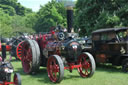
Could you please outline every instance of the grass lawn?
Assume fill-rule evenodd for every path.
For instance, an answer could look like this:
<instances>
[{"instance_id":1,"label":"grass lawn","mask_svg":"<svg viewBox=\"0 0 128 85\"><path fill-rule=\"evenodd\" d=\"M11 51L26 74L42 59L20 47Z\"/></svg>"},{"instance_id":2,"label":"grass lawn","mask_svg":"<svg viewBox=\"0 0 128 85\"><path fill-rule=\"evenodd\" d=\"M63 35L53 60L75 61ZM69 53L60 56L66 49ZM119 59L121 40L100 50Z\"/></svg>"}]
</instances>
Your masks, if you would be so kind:
<instances>
[{"instance_id":1,"label":"grass lawn","mask_svg":"<svg viewBox=\"0 0 128 85\"><path fill-rule=\"evenodd\" d=\"M77 70L73 70L73 72L71 73L67 70L63 71L65 72L64 74L64 78L61 83L60 83L55 85L124 85L128 85L128 74L122 72L120 66L119 68L115 67L113 67L110 65L101 65L99 66L98 66L95 72L94 76L93 76L90 78L81 78L78 73ZM46 68L40 68L39 72L37 73L39 74L33 75L28 75L24 73L22 68L21 63L20 61L14 61L13 59L12 63L15 71L13 72L16 72L20 73L22 80L22 85L54 85L56 84L53 84L55 83L50 82L49 77L48 79ZM12 76L13 78L13 75Z\"/></svg>"}]
</instances>

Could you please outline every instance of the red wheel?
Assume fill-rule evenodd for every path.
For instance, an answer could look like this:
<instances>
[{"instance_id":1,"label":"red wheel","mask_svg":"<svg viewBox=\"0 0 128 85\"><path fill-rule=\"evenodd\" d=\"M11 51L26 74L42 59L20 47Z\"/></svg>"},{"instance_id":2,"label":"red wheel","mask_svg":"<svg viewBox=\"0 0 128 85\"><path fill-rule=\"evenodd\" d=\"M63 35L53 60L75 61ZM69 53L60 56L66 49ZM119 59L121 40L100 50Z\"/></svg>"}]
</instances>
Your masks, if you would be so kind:
<instances>
[{"instance_id":1,"label":"red wheel","mask_svg":"<svg viewBox=\"0 0 128 85\"><path fill-rule=\"evenodd\" d=\"M78 71L81 77L90 77L94 74L95 70L95 62L93 56L89 53L85 52L81 54L78 58L78 64L81 64L81 66L82 67L78 68Z\"/></svg>"},{"instance_id":2,"label":"red wheel","mask_svg":"<svg viewBox=\"0 0 128 85\"><path fill-rule=\"evenodd\" d=\"M17 47L16 50L17 56L21 61L22 49L23 42L20 42Z\"/></svg>"},{"instance_id":3,"label":"red wheel","mask_svg":"<svg viewBox=\"0 0 128 85\"><path fill-rule=\"evenodd\" d=\"M48 58L47 68L48 76L52 82L58 83L59 82L63 79L64 73L64 67L63 62L60 57L61 56L55 55L52 56Z\"/></svg>"},{"instance_id":4,"label":"red wheel","mask_svg":"<svg viewBox=\"0 0 128 85\"><path fill-rule=\"evenodd\" d=\"M21 85L21 81L20 74L16 73L14 76L14 85Z\"/></svg>"},{"instance_id":5,"label":"red wheel","mask_svg":"<svg viewBox=\"0 0 128 85\"><path fill-rule=\"evenodd\" d=\"M22 66L24 70L25 73L34 73L39 70L40 62L40 50L38 44L37 45L36 41L32 40L28 40L23 43L22 52Z\"/></svg>"}]
</instances>

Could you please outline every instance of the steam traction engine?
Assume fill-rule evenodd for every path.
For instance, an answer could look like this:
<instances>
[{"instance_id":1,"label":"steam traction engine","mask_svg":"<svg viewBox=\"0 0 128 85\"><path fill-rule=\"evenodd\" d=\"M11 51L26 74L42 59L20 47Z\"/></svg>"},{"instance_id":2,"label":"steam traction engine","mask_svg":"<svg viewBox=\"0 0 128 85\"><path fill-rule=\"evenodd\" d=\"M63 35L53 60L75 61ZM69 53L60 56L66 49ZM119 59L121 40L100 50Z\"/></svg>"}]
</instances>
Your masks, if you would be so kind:
<instances>
[{"instance_id":1,"label":"steam traction engine","mask_svg":"<svg viewBox=\"0 0 128 85\"><path fill-rule=\"evenodd\" d=\"M59 82L63 79L64 73L64 69L69 69L69 70L71 73L74 68L77 68L79 73L81 77L90 77L94 74L95 68L95 62L92 55L90 53L86 52L82 52L82 48L80 43L77 41L77 37L78 37L76 33L72 33L64 32L59 26L59 29L57 30L52 30L48 33L41 33L37 35L35 35L35 38L29 39L28 39L22 43L22 54L21 58L22 62L22 66L24 70L24 72L29 74L30 73L36 73L39 69L40 66L47 67L48 76L52 82Z\"/></svg>"},{"instance_id":2,"label":"steam traction engine","mask_svg":"<svg viewBox=\"0 0 128 85\"><path fill-rule=\"evenodd\" d=\"M13 82L11 82L11 75L13 72L13 67L10 61L9 59L9 61L5 60L6 58L6 51L10 51L11 47L10 45L6 45L6 39L2 38L1 37L0 46L1 49L0 50L2 54L2 57L0 54L0 85L11 85L9 84L14 85L21 85L21 81L20 74L16 73L14 75Z\"/></svg>"},{"instance_id":3,"label":"steam traction engine","mask_svg":"<svg viewBox=\"0 0 128 85\"><path fill-rule=\"evenodd\" d=\"M26 38L29 38L27 33L18 32L17 30L16 32L13 32L13 37L10 39L10 41L8 42L10 45L11 46L10 54L11 54L11 56L14 56L18 60L18 59L21 59L20 57L21 57L21 53L20 53L20 46L18 46L20 44L21 46L22 43ZM16 35L14 36L14 35ZM18 50L18 51L17 51ZM18 52L18 53L17 53Z\"/></svg>"},{"instance_id":4,"label":"steam traction engine","mask_svg":"<svg viewBox=\"0 0 128 85\"><path fill-rule=\"evenodd\" d=\"M25 73L32 73L32 74L38 71L40 66L47 67L48 76L52 82L59 82L63 79L64 73L64 69L69 69L69 70L71 73L74 68L77 68L79 73L81 77L90 77L94 74L95 68L95 62L92 55L90 53L84 52L83 53L82 44L78 40L78 36L76 33L72 33L71 31L73 24L73 11L72 7L68 7L67 14L67 20L68 32L65 32L59 25L57 28L53 29L48 33L43 33L37 34L30 39L26 39L23 43L19 44L18 48L17 53L21 54L22 65Z\"/></svg>"}]
</instances>

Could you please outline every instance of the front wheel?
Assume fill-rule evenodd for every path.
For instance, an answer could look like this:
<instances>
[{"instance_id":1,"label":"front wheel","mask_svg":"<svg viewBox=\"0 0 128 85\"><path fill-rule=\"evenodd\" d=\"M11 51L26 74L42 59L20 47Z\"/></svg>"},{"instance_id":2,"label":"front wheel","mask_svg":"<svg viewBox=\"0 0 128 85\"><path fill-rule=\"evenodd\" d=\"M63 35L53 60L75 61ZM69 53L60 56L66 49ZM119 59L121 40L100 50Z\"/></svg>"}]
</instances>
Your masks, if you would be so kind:
<instances>
[{"instance_id":1,"label":"front wheel","mask_svg":"<svg viewBox=\"0 0 128 85\"><path fill-rule=\"evenodd\" d=\"M9 83L11 80L11 74L9 74L11 73L7 74L6 79Z\"/></svg>"},{"instance_id":2,"label":"front wheel","mask_svg":"<svg viewBox=\"0 0 128 85\"><path fill-rule=\"evenodd\" d=\"M63 79L64 73L64 67L62 59L61 60L60 56L56 55L53 55L48 58L47 67L48 76L52 82L58 83Z\"/></svg>"},{"instance_id":3,"label":"front wheel","mask_svg":"<svg viewBox=\"0 0 128 85\"><path fill-rule=\"evenodd\" d=\"M127 58L123 60L122 63L122 68L123 72L128 72L128 58Z\"/></svg>"},{"instance_id":4,"label":"front wheel","mask_svg":"<svg viewBox=\"0 0 128 85\"><path fill-rule=\"evenodd\" d=\"M14 85L21 85L21 81L20 74L16 73L15 72L14 79Z\"/></svg>"},{"instance_id":5,"label":"front wheel","mask_svg":"<svg viewBox=\"0 0 128 85\"><path fill-rule=\"evenodd\" d=\"M82 66L78 68L78 71L81 77L90 77L94 74L96 66L95 63L93 56L89 53L87 52L83 52L78 58L78 64L79 64Z\"/></svg>"}]
</instances>

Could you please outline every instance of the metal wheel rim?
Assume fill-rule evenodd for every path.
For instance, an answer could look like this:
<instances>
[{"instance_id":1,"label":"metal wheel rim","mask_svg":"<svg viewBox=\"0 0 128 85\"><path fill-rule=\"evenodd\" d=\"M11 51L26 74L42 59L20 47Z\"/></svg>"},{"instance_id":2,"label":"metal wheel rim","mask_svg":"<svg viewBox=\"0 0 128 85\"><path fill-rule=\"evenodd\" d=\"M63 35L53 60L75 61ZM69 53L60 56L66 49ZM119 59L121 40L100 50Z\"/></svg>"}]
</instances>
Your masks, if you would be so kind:
<instances>
[{"instance_id":1,"label":"metal wheel rim","mask_svg":"<svg viewBox=\"0 0 128 85\"><path fill-rule=\"evenodd\" d=\"M81 54L78 59L78 63L81 64L81 67L78 68L78 70L81 76L84 77L88 77L92 70L91 67L92 67L91 64L90 60L86 54ZM87 60L88 60L88 61L87 62Z\"/></svg>"},{"instance_id":2,"label":"metal wheel rim","mask_svg":"<svg viewBox=\"0 0 128 85\"><path fill-rule=\"evenodd\" d=\"M48 75L50 79L52 82L56 82L58 79L57 74L60 75L60 68L58 64L57 66L58 62L56 62L56 60L52 55L48 60L48 66L47 64L48 69L47 67L48 73Z\"/></svg>"}]
</instances>

